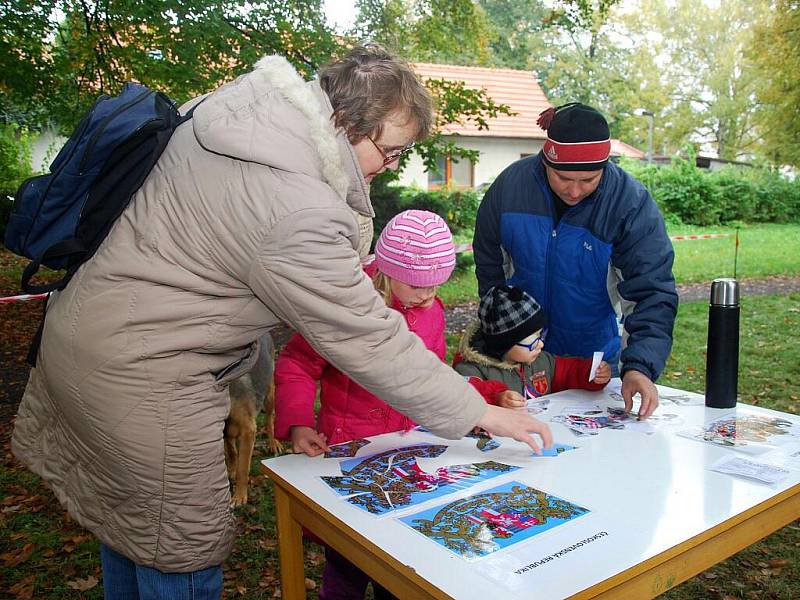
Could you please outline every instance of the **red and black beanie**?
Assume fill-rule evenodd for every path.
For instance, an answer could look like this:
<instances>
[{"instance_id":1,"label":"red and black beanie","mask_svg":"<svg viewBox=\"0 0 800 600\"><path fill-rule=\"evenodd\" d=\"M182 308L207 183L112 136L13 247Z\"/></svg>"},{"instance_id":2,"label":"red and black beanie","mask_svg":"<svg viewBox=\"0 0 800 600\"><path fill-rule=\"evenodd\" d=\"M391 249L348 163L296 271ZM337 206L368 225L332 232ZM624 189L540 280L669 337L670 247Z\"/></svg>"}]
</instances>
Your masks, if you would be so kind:
<instances>
[{"instance_id":1,"label":"red and black beanie","mask_svg":"<svg viewBox=\"0 0 800 600\"><path fill-rule=\"evenodd\" d=\"M542 152L545 163L555 169L565 171L592 171L604 168L610 155L610 135L608 123L603 115L592 107L576 102L545 110L540 115L536 123L548 133Z\"/></svg>"}]
</instances>

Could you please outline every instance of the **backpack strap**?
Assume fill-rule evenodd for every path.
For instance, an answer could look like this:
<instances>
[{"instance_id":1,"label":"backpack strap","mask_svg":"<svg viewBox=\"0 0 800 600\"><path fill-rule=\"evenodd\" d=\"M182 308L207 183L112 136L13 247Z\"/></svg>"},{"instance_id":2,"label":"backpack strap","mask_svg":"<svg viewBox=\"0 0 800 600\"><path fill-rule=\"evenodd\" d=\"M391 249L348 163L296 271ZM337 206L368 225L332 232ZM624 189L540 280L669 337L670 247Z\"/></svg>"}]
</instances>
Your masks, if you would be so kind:
<instances>
[{"instance_id":1,"label":"backpack strap","mask_svg":"<svg viewBox=\"0 0 800 600\"><path fill-rule=\"evenodd\" d=\"M38 351L41 345L43 330L49 297L49 294L44 300L41 320L29 348L26 360L31 367L36 367Z\"/></svg>"},{"instance_id":2,"label":"backpack strap","mask_svg":"<svg viewBox=\"0 0 800 600\"><path fill-rule=\"evenodd\" d=\"M42 255L27 265L22 274L21 283L22 288L25 293L34 294L50 292L59 289L63 289L70 279L73 273L69 271L57 281L51 283L39 285L31 285L30 281L38 271L43 261L53 258L57 258L85 252L86 248L78 239L72 238L52 245Z\"/></svg>"}]
</instances>

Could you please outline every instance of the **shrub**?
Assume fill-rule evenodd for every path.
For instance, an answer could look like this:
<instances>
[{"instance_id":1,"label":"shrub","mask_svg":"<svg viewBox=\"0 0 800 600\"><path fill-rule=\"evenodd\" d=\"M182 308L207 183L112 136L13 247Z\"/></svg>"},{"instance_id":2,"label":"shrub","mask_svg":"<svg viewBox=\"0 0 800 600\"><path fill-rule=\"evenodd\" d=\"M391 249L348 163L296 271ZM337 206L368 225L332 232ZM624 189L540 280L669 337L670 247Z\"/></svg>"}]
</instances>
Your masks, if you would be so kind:
<instances>
[{"instance_id":1,"label":"shrub","mask_svg":"<svg viewBox=\"0 0 800 600\"><path fill-rule=\"evenodd\" d=\"M751 222L757 220L757 194L754 184L745 174L730 168L712 172L706 176L717 191L720 218L722 222L738 221Z\"/></svg>"},{"instance_id":2,"label":"shrub","mask_svg":"<svg viewBox=\"0 0 800 600\"><path fill-rule=\"evenodd\" d=\"M763 169L753 175L752 180L755 198L755 220L763 222L800 222L800 177L791 182L774 171Z\"/></svg>"},{"instance_id":3,"label":"shrub","mask_svg":"<svg viewBox=\"0 0 800 600\"><path fill-rule=\"evenodd\" d=\"M4 237L5 229L13 204L13 196L17 188L22 182L33 174L31 166L31 142L30 135L26 129L14 123L0 124L0 243Z\"/></svg>"},{"instance_id":4,"label":"shrub","mask_svg":"<svg viewBox=\"0 0 800 600\"><path fill-rule=\"evenodd\" d=\"M386 179L379 177L372 181L370 194L373 207L376 213L374 221L376 237L389 220L395 215L403 210L412 209L426 210L438 214L446 220L454 236L465 233L469 233L473 230L478 207L480 201L477 193L473 190L455 190L445 189L428 191L417 188L388 185Z\"/></svg>"},{"instance_id":5,"label":"shrub","mask_svg":"<svg viewBox=\"0 0 800 600\"><path fill-rule=\"evenodd\" d=\"M669 166L655 166L629 160L621 160L620 165L645 185L659 206L667 222L675 224L681 223L703 226L739 222L800 222L800 178L792 182L773 169L759 167L738 169L732 167L714 171L697 168L691 153L688 160L674 158Z\"/></svg>"},{"instance_id":6,"label":"shrub","mask_svg":"<svg viewBox=\"0 0 800 600\"><path fill-rule=\"evenodd\" d=\"M31 143L30 136L27 130L14 123L0 124L0 190L15 190L24 180L32 175L31 160Z\"/></svg>"}]
</instances>

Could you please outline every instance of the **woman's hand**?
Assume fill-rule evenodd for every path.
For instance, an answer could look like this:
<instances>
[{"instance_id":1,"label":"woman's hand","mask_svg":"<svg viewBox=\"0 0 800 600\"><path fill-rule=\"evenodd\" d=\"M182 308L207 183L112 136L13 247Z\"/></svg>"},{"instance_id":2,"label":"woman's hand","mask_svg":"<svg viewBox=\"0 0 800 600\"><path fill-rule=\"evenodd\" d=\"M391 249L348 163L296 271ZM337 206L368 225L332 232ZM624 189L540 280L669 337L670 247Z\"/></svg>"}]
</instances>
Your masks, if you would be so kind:
<instances>
[{"instance_id":1,"label":"woman's hand","mask_svg":"<svg viewBox=\"0 0 800 600\"><path fill-rule=\"evenodd\" d=\"M312 428L304 426L292 426L290 434L292 445L292 449L294 453L303 453L311 457L317 456L330 450L325 435L317 432Z\"/></svg>"},{"instance_id":2,"label":"woman's hand","mask_svg":"<svg viewBox=\"0 0 800 600\"><path fill-rule=\"evenodd\" d=\"M523 442L531 447L536 454L541 454L541 449L531 434L536 434L540 437L545 448L550 448L552 444L552 434L547 424L532 417L527 412L516 410L511 410L492 405L487 405L487 410L484 415L476 425L495 436L510 437L517 441Z\"/></svg>"}]
</instances>

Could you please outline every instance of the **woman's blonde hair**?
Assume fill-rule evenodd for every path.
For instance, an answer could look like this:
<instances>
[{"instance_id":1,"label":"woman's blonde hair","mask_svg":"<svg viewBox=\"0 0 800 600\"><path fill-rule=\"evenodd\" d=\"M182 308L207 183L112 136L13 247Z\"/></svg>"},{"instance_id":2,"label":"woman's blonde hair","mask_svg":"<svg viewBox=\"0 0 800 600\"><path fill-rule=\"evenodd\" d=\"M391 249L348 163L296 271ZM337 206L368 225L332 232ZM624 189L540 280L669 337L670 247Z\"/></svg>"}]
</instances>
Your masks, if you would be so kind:
<instances>
[{"instance_id":1,"label":"woman's blonde hair","mask_svg":"<svg viewBox=\"0 0 800 600\"><path fill-rule=\"evenodd\" d=\"M391 307L392 301L391 278L380 271L376 271L372 278L373 284L375 288L382 297L387 305Z\"/></svg>"},{"instance_id":2,"label":"woman's blonde hair","mask_svg":"<svg viewBox=\"0 0 800 600\"><path fill-rule=\"evenodd\" d=\"M398 113L417 125L416 142L429 136L433 121L433 107L430 95L408 63L384 50L379 44L369 43L352 49L342 58L322 68L319 73L320 85L328 96L334 109L333 117L336 127L343 128L352 144L368 136L376 139L380 138L384 124L390 116Z\"/></svg>"}]
</instances>

